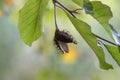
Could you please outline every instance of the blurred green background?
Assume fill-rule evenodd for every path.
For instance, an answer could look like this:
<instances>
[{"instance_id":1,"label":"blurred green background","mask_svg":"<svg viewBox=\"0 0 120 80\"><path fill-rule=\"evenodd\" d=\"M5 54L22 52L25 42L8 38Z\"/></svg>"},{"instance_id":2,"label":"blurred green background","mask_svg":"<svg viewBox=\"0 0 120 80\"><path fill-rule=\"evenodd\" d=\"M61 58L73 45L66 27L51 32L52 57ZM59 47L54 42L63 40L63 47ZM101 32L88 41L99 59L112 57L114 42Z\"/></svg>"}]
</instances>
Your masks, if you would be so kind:
<instances>
[{"instance_id":1,"label":"blurred green background","mask_svg":"<svg viewBox=\"0 0 120 80\"><path fill-rule=\"evenodd\" d=\"M114 70L106 70L106 71L99 68L98 61L92 50L90 48L84 41L79 34L71 24L64 12L60 9L57 10L57 18L58 24L61 30L66 30L70 32L74 36L78 43L78 45L69 44L70 49L70 53L68 54L60 54L56 49L53 44L54 30L53 7L54 6L50 3L48 6L49 8L44 17L43 24L43 34L40 39L33 43L32 47L30 47L24 44L20 38L18 28L18 13L20 9L24 5L25 1L23 0L0 0L0 80L120 80L120 69L119 67L109 54L106 51L106 60L114 66ZM113 17L110 21L110 22L118 32L119 34L120 32L120 14L119 16L120 11L120 7L119 6L120 0L99 0L111 7L111 9L113 13ZM104 38L111 40L107 33L104 30L100 24L88 15L87 15L80 13L77 17L81 18L91 25L92 25L92 31L97 34L103 37ZM67 0L59 0L63 3L70 7L71 0L65 1ZM74 7L77 8L78 6L74 4Z\"/></svg>"}]
</instances>

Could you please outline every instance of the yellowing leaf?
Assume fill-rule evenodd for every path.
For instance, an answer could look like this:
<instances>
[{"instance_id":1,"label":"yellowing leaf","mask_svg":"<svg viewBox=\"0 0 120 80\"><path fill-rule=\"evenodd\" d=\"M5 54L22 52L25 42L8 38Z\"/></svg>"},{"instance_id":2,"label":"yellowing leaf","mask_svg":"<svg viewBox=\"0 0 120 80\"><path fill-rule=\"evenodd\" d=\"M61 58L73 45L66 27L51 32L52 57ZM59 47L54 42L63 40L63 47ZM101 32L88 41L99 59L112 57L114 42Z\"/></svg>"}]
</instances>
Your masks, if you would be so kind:
<instances>
[{"instance_id":1,"label":"yellowing leaf","mask_svg":"<svg viewBox=\"0 0 120 80\"><path fill-rule=\"evenodd\" d=\"M11 7L13 3L12 0L4 0L4 3L10 8Z\"/></svg>"}]
</instances>

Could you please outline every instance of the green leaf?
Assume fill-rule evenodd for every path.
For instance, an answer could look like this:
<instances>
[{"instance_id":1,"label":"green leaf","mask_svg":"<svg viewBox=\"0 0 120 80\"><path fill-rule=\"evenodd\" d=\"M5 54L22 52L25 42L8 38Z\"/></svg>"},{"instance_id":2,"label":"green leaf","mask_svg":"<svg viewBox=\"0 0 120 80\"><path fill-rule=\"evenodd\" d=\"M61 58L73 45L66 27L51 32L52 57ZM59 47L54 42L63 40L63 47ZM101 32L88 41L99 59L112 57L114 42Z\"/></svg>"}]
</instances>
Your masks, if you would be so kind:
<instances>
[{"instance_id":1,"label":"green leaf","mask_svg":"<svg viewBox=\"0 0 120 80\"><path fill-rule=\"evenodd\" d=\"M120 67L120 54L117 46L105 45L106 48L109 52L113 58L118 64Z\"/></svg>"},{"instance_id":2,"label":"green leaf","mask_svg":"<svg viewBox=\"0 0 120 80\"><path fill-rule=\"evenodd\" d=\"M94 16L94 20L95 18L104 28L109 34L111 37L111 39L112 37L113 39L112 34L110 30L109 23L108 25L110 18L112 18L113 15L112 14L110 7L104 4L99 1L93 1L85 0L86 2L87 3L83 3L83 10L85 9L86 10L85 13L87 10L88 13L92 12L92 14L90 14L93 18ZM73 2L74 2L80 6L81 8L82 6L80 3L82 3L76 0L73 0Z\"/></svg>"},{"instance_id":3,"label":"green leaf","mask_svg":"<svg viewBox=\"0 0 120 80\"><path fill-rule=\"evenodd\" d=\"M93 12L95 13L90 15L93 16L104 28L110 35L113 39L112 34L110 28L108 22L109 24L110 17L111 19L113 15L112 14L110 7L104 4L103 4L99 1L91 1L91 2L93 6Z\"/></svg>"},{"instance_id":4,"label":"green leaf","mask_svg":"<svg viewBox=\"0 0 120 80\"><path fill-rule=\"evenodd\" d=\"M19 30L21 38L27 45L31 46L33 42L39 38L41 34L42 30L41 27L42 29L42 19L44 12L46 9L47 5L49 1L50 0L43 0L45 1L41 0L28 0L22 9L20 10L19 15Z\"/></svg>"},{"instance_id":5,"label":"green leaf","mask_svg":"<svg viewBox=\"0 0 120 80\"><path fill-rule=\"evenodd\" d=\"M72 0L72 1L81 7L82 7L83 3L83 1L81 0Z\"/></svg>"},{"instance_id":6,"label":"green leaf","mask_svg":"<svg viewBox=\"0 0 120 80\"><path fill-rule=\"evenodd\" d=\"M103 69L112 69L112 66L105 61L105 56L103 50L97 46L97 42L96 37L92 34L91 29L89 25L82 21L72 17L68 14L68 16L72 23L75 27L76 29L87 43L92 49L95 53L98 58L100 63L100 67Z\"/></svg>"}]
</instances>

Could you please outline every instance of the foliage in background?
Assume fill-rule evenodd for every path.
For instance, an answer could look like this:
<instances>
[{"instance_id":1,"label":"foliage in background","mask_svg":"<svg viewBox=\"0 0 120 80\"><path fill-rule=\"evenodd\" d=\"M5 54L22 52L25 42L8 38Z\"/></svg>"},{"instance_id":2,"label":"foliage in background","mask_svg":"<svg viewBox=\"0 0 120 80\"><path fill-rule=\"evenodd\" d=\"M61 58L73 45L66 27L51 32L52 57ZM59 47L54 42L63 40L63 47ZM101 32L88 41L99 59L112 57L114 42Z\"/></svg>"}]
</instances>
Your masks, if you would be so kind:
<instances>
[{"instance_id":1,"label":"foliage in background","mask_svg":"<svg viewBox=\"0 0 120 80\"><path fill-rule=\"evenodd\" d=\"M0 17L3 15L8 15L10 11L10 9L11 9L13 5L13 1L11 0L0 0Z\"/></svg>"},{"instance_id":2,"label":"foliage in background","mask_svg":"<svg viewBox=\"0 0 120 80\"><path fill-rule=\"evenodd\" d=\"M0 0L0 9L1 9L3 4L3 0Z\"/></svg>"}]
</instances>

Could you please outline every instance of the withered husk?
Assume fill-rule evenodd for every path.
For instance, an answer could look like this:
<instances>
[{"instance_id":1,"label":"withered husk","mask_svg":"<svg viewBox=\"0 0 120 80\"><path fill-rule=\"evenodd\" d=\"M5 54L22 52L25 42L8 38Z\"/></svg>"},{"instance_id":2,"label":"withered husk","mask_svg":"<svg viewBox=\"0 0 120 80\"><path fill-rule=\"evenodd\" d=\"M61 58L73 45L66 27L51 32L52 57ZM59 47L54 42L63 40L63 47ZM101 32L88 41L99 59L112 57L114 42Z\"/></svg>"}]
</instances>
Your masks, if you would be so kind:
<instances>
[{"instance_id":1,"label":"withered husk","mask_svg":"<svg viewBox=\"0 0 120 80\"><path fill-rule=\"evenodd\" d=\"M61 41L61 42L72 43L77 44L76 40L72 37L73 36L64 31L56 30L55 33L55 39Z\"/></svg>"},{"instance_id":2,"label":"withered husk","mask_svg":"<svg viewBox=\"0 0 120 80\"><path fill-rule=\"evenodd\" d=\"M76 40L73 39L75 38L71 37L73 36L68 33L64 31L57 30L55 31L54 42L58 49L64 53L68 53L69 52L68 43L72 43L77 44Z\"/></svg>"}]
</instances>

